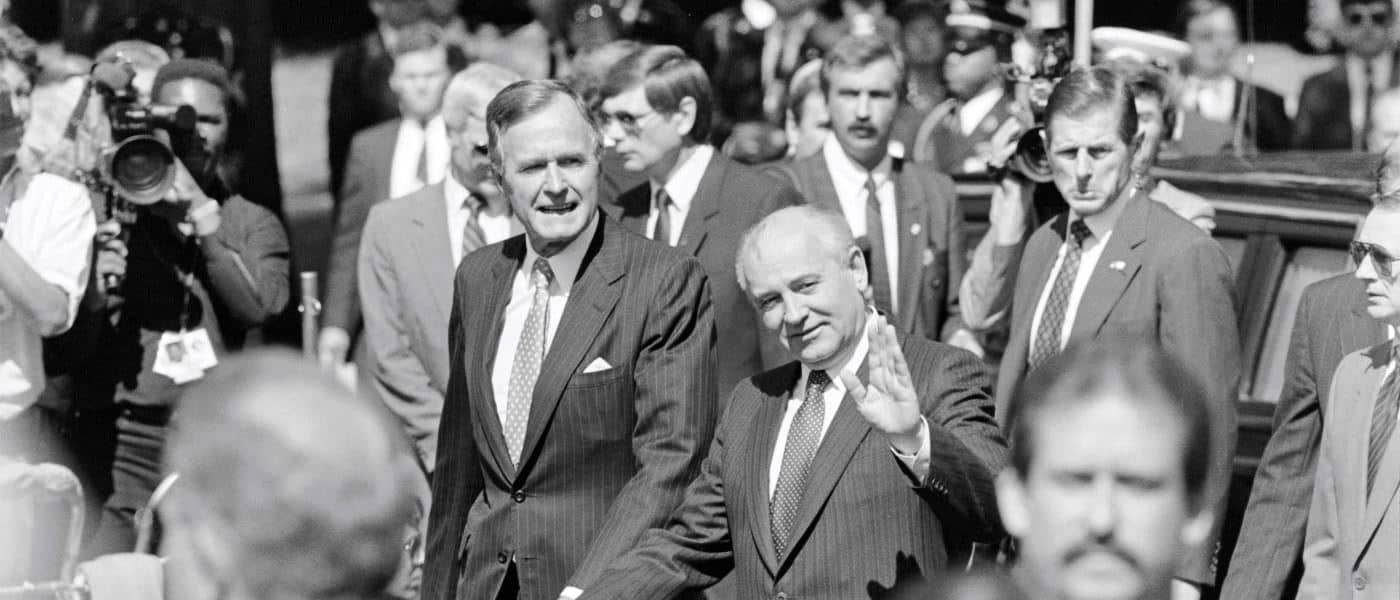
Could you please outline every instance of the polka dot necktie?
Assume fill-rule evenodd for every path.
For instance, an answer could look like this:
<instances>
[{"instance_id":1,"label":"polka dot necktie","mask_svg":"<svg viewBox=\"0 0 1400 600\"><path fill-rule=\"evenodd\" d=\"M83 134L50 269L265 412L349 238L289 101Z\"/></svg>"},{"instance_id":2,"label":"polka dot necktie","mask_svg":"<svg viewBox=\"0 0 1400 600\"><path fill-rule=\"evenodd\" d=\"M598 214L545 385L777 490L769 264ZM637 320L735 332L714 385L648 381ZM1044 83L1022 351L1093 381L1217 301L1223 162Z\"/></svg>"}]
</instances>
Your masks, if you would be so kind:
<instances>
[{"instance_id":1,"label":"polka dot necktie","mask_svg":"<svg viewBox=\"0 0 1400 600\"><path fill-rule=\"evenodd\" d=\"M825 371L814 370L809 373L804 399L790 425L784 449L778 480L770 506L771 525L774 544L779 560L784 557L787 543L810 472L812 460L820 443L825 410L823 393L830 380Z\"/></svg>"},{"instance_id":2,"label":"polka dot necktie","mask_svg":"<svg viewBox=\"0 0 1400 600\"><path fill-rule=\"evenodd\" d=\"M508 397L505 413L501 416L504 435L512 464L519 465L528 421L534 386L538 378L544 350L548 319L549 284L555 277L545 258L536 258L531 274L533 298L515 354L508 387Z\"/></svg>"},{"instance_id":3,"label":"polka dot necktie","mask_svg":"<svg viewBox=\"0 0 1400 600\"><path fill-rule=\"evenodd\" d=\"M1028 372L1034 370L1047 360L1059 353L1062 347L1061 338L1062 331L1069 306L1069 296L1078 273L1082 256L1084 240L1093 234L1082 220L1075 219L1069 226L1070 235L1064 257L1045 304L1028 364Z\"/></svg>"}]
</instances>

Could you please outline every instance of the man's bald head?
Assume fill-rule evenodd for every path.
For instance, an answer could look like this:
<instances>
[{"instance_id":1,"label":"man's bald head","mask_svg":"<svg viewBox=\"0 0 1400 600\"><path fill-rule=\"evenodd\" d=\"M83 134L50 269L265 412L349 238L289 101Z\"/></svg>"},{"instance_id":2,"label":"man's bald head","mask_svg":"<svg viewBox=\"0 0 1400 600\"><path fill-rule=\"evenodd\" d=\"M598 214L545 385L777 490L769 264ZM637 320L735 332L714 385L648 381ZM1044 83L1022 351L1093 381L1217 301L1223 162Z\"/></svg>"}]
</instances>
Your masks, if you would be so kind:
<instances>
[{"instance_id":1,"label":"man's bald head","mask_svg":"<svg viewBox=\"0 0 1400 600\"><path fill-rule=\"evenodd\" d=\"M744 264L762 265L762 254L769 245L799 243L809 244L834 261L843 262L847 256L849 250L857 248L854 237L844 216L834 211L809 205L799 205L778 210L767 216L754 225L742 236L736 258L736 272L741 289L748 290Z\"/></svg>"},{"instance_id":2,"label":"man's bald head","mask_svg":"<svg viewBox=\"0 0 1400 600\"><path fill-rule=\"evenodd\" d=\"M521 76L507 68L490 63L479 61L472 64L451 79L445 91L442 110L445 124L449 130L459 130L467 124L469 116L484 122L486 109L493 97L507 86L521 80Z\"/></svg>"},{"instance_id":3,"label":"man's bald head","mask_svg":"<svg viewBox=\"0 0 1400 600\"><path fill-rule=\"evenodd\" d=\"M357 397L328 375L287 351L249 354L226 362L182 398L165 456L168 468L181 476L162 512L174 547L198 559L186 568L197 570L206 582L250 598L353 599L376 597L389 582L401 560L405 529L415 514L411 488L416 468L401 432L380 407Z\"/></svg>"}]
</instances>

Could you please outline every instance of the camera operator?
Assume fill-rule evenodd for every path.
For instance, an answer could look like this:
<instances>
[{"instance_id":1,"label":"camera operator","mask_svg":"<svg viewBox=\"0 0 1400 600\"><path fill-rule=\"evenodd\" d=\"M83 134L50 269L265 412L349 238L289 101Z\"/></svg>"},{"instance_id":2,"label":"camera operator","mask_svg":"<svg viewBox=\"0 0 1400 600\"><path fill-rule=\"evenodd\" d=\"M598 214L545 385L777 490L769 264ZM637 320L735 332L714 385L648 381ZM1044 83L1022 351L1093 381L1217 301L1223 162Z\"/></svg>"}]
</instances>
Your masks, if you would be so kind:
<instances>
[{"instance_id":1,"label":"camera operator","mask_svg":"<svg viewBox=\"0 0 1400 600\"><path fill-rule=\"evenodd\" d=\"M114 493L107 501L91 554L130 550L134 542L133 517L161 480L160 457L170 416L184 384L197 380L243 344L246 332L278 314L288 301L288 241L282 223L268 210L232 192L221 173L233 90L225 70L212 62L180 59L161 67L152 86L154 100L163 105L189 105L198 119L194 131L169 131L170 147L176 157L174 182L161 201L139 206L125 243L115 238L99 251L98 269L122 276L120 287L111 287L105 277L98 280L103 292L124 296L110 344L105 344L96 376L107 376L114 385L118 441L113 472Z\"/></svg>"}]
</instances>

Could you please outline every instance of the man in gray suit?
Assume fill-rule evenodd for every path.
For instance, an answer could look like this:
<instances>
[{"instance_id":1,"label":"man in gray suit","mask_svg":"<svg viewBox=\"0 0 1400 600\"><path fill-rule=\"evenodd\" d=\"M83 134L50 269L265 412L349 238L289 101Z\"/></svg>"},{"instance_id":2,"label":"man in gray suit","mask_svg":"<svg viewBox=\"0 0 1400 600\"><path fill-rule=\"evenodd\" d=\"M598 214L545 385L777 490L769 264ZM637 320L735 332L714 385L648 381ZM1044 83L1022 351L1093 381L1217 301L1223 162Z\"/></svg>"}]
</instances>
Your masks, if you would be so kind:
<instances>
[{"instance_id":1,"label":"man in gray suit","mask_svg":"<svg viewBox=\"0 0 1400 600\"><path fill-rule=\"evenodd\" d=\"M1400 416L1400 380L1395 342L1388 340L1349 354L1341 361L1332 380L1328 402L1324 408L1324 423L1303 552L1304 569L1298 597L1323 600L1379 600L1400 597L1400 503L1400 435L1395 434ZM1400 326L1400 218L1400 144L1391 144L1381 171L1376 202L1351 245L1351 256L1357 267L1355 277L1365 284L1368 315L1393 327Z\"/></svg>"},{"instance_id":2,"label":"man in gray suit","mask_svg":"<svg viewBox=\"0 0 1400 600\"><path fill-rule=\"evenodd\" d=\"M1368 316L1365 286L1350 272L1312 284L1303 290L1294 324L1285 368L1286 378L1274 415L1273 433L1262 455L1239 534L1220 597L1235 600L1273 600L1293 598L1297 592L1302 570L1302 549L1323 422L1334 373L1345 354L1383 342L1387 338L1386 325Z\"/></svg>"}]
</instances>

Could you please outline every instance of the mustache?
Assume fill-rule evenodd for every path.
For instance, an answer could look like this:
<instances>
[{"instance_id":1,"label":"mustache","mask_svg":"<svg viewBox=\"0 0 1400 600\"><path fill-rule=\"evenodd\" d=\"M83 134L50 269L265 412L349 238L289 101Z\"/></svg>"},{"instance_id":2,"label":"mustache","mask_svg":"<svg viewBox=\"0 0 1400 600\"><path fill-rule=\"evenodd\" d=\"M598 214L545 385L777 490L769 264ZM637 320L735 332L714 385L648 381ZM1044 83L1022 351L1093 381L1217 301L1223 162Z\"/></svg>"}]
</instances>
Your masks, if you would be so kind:
<instances>
[{"instance_id":1,"label":"mustache","mask_svg":"<svg viewBox=\"0 0 1400 600\"><path fill-rule=\"evenodd\" d=\"M1122 561L1135 571L1142 571L1141 566L1136 559L1123 549L1114 543L1106 543L1087 541L1076 545L1067 552L1063 560L1066 565L1073 563L1092 553L1101 553L1110 555Z\"/></svg>"}]
</instances>

